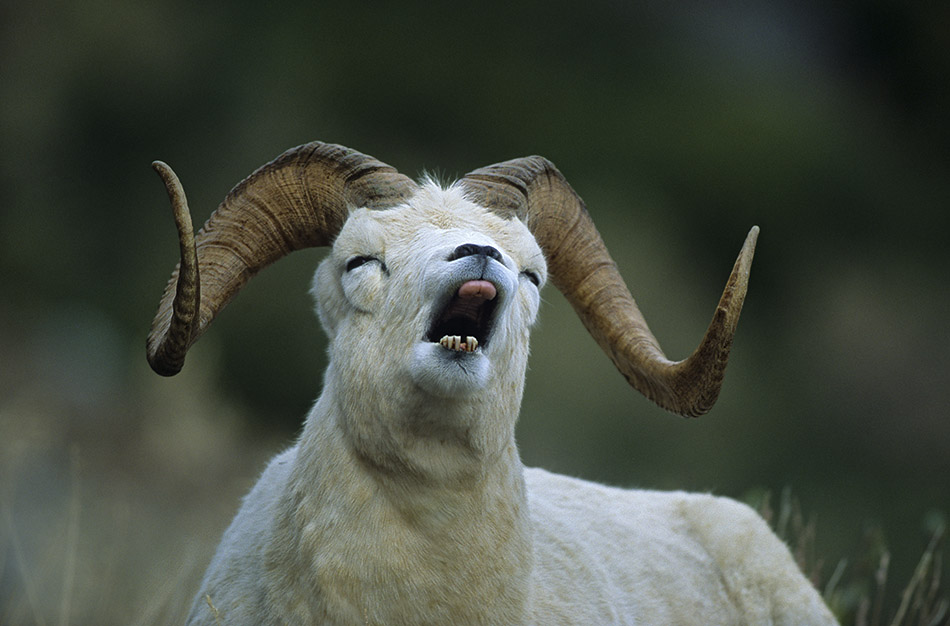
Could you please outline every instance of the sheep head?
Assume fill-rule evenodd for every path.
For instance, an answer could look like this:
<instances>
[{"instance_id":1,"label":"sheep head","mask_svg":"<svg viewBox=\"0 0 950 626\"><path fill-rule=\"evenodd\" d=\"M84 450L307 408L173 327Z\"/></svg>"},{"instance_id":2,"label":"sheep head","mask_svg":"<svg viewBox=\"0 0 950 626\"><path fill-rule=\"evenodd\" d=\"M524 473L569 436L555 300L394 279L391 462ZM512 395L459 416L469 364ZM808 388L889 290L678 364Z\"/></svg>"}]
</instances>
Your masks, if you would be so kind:
<instances>
[{"instance_id":1,"label":"sheep head","mask_svg":"<svg viewBox=\"0 0 950 626\"><path fill-rule=\"evenodd\" d=\"M326 375L324 399L332 398L350 449L375 467L391 474L445 478L471 476L471 462L492 457L513 441L515 420L520 407L528 353L529 329L537 314L546 267L542 252L530 232L518 219L506 219L467 200L460 185L444 189L429 181L404 203L386 210L354 209L315 275L313 287L319 315L330 339L330 358ZM461 454L443 454L446 449L457 449Z\"/></svg>"},{"instance_id":2,"label":"sheep head","mask_svg":"<svg viewBox=\"0 0 950 626\"><path fill-rule=\"evenodd\" d=\"M174 173L160 161L153 164L165 182L178 225L182 259L167 288L148 339L149 362L159 374L172 375L181 369L185 354L218 313L252 275L281 256L307 246L334 245L314 280L320 315L334 345L331 367L344 367L353 374L370 367L373 380L410 383L434 396L453 398L480 391L507 371L506 385L515 380L518 401L526 362L528 330L538 308L538 289L548 275L569 300L587 328L631 385L662 407L689 417L707 412L717 398L744 297L758 228L749 233L703 341L691 357L677 363L667 359L647 326L579 197L551 163L540 157L526 157L473 171L447 191L430 184L419 186L381 162L344 147L316 142L292 149L255 172L232 191L199 234L193 237L184 193ZM374 345L374 359L336 343L360 336L362 345ZM394 394L398 386L385 385Z\"/></svg>"},{"instance_id":3,"label":"sheep head","mask_svg":"<svg viewBox=\"0 0 950 626\"><path fill-rule=\"evenodd\" d=\"M334 364L347 366L351 379L371 380L389 390L415 385L429 394L448 400L480 392L503 371L506 377L523 378L529 328L537 313L540 287L546 276L545 258L530 232L518 219L506 219L467 200L459 186L444 190L430 181L406 202L387 210L354 209L343 226L328 257L320 264L314 282L318 311L331 340Z\"/></svg>"}]
</instances>

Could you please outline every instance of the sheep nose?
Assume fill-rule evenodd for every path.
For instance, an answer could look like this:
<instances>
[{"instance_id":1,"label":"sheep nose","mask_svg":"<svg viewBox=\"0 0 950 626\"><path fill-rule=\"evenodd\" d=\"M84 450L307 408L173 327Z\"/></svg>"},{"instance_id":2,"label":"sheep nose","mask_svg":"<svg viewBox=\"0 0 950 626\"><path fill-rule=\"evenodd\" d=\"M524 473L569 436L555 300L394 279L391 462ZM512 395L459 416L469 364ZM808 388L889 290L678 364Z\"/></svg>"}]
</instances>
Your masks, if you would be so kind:
<instances>
[{"instance_id":1,"label":"sheep nose","mask_svg":"<svg viewBox=\"0 0 950 626\"><path fill-rule=\"evenodd\" d=\"M474 244L463 244L457 247L448 258L450 262L467 256L480 255L488 257L496 260L502 263L502 255L497 249L491 246Z\"/></svg>"}]
</instances>

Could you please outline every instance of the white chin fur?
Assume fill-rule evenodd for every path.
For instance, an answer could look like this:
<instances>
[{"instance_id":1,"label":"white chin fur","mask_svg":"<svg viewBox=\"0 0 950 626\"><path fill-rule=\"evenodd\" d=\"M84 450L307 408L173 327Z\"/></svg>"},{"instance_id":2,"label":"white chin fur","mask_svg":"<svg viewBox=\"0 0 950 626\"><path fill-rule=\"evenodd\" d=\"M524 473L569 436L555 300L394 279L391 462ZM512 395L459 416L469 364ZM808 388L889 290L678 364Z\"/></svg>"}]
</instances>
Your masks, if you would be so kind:
<instances>
[{"instance_id":1,"label":"white chin fur","mask_svg":"<svg viewBox=\"0 0 950 626\"><path fill-rule=\"evenodd\" d=\"M454 397L468 395L483 390L488 382L490 361L480 352L468 352L449 350L438 343L421 342L414 347L410 367L410 373L414 382L425 391L438 397Z\"/></svg>"}]
</instances>

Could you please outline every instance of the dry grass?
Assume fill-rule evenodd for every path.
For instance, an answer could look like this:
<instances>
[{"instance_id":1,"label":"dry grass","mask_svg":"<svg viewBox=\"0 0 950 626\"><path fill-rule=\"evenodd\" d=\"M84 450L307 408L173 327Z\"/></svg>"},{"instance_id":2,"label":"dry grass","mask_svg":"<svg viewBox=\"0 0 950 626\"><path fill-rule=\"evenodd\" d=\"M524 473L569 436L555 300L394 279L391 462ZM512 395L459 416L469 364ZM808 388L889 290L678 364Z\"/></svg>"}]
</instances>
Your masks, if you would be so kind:
<instances>
[{"instance_id":1,"label":"dry grass","mask_svg":"<svg viewBox=\"0 0 950 626\"><path fill-rule=\"evenodd\" d=\"M69 469L68 488L63 494L35 488L37 483L23 474L37 470L36 462L23 460L19 466L5 465L3 478L18 477L20 488L5 479L0 504L0 624L155 624L182 623L202 569L216 540L203 530L192 537L185 512L171 511L155 519L155 508L146 504L147 494L132 494L117 485L114 490L93 485L90 472L84 469L79 450L74 448ZM211 510L208 518L218 520L222 516Z\"/></svg>"},{"instance_id":2,"label":"dry grass","mask_svg":"<svg viewBox=\"0 0 950 626\"><path fill-rule=\"evenodd\" d=\"M865 626L950 626L950 582L943 577L943 560L942 543L946 533L946 522L938 516L926 521L931 536L910 579L904 586L895 586L889 579L891 555L879 530L865 532L854 559L840 558L832 569L815 548L817 530L814 518L806 519L797 501L786 488L780 496L778 510L773 509L770 495L766 493L758 498L758 510L772 525L778 535L788 543L797 562L844 625Z\"/></svg>"},{"instance_id":3,"label":"dry grass","mask_svg":"<svg viewBox=\"0 0 950 626\"><path fill-rule=\"evenodd\" d=\"M0 389L0 625L131 624L145 625L183 623L202 574L223 531L266 460L287 442L246 430L244 416L223 398L208 395L208 380L163 380L143 374L141 380L133 380L130 393L87 404L49 391L53 386L27 382L13 389Z\"/></svg>"}]
</instances>

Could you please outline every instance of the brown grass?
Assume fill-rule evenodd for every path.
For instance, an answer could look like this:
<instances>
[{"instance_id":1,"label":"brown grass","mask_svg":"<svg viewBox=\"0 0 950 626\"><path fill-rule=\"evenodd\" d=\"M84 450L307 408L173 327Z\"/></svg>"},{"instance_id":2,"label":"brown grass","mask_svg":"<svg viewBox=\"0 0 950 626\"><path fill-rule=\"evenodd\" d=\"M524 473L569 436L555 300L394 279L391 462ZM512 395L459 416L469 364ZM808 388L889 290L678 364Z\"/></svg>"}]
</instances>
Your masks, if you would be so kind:
<instances>
[{"instance_id":1,"label":"brown grass","mask_svg":"<svg viewBox=\"0 0 950 626\"><path fill-rule=\"evenodd\" d=\"M0 625L131 624L145 625L183 623L202 574L223 531L267 459L287 443L288 434L279 439L247 430L245 416L224 398L209 396L207 380L163 380L144 374L132 383L132 392L88 405L50 391L53 386L28 383L0 394Z\"/></svg>"},{"instance_id":2,"label":"brown grass","mask_svg":"<svg viewBox=\"0 0 950 626\"><path fill-rule=\"evenodd\" d=\"M950 584L943 576L943 559L942 544L946 531L946 522L939 517L929 521L930 538L909 581L900 587L889 583L891 556L879 528L866 533L854 559L840 558L833 568L828 568L825 558L817 552L815 546L818 530L814 518L806 519L799 503L787 488L781 494L777 512L772 508L771 497L766 491L757 504L759 511L791 549L798 564L822 595L842 624L858 626L950 626Z\"/></svg>"}]
</instances>

